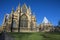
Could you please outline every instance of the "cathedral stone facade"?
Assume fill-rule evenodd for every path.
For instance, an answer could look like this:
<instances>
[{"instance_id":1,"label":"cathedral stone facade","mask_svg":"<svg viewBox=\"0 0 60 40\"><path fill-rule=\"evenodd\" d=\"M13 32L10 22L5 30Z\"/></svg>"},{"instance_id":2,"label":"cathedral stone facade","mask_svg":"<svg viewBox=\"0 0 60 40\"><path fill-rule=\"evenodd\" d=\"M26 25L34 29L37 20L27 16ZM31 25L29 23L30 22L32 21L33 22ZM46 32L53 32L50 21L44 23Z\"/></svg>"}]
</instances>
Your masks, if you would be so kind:
<instances>
[{"instance_id":1,"label":"cathedral stone facade","mask_svg":"<svg viewBox=\"0 0 60 40\"><path fill-rule=\"evenodd\" d=\"M12 10L10 14L6 14L4 18L3 25L2 25L5 31L6 30L8 32L35 32L36 30L36 19L34 14L33 16L30 8L31 7L27 7L26 4L22 5L22 7L19 5L21 4L19 4L15 12L13 8L12 9Z\"/></svg>"}]
</instances>

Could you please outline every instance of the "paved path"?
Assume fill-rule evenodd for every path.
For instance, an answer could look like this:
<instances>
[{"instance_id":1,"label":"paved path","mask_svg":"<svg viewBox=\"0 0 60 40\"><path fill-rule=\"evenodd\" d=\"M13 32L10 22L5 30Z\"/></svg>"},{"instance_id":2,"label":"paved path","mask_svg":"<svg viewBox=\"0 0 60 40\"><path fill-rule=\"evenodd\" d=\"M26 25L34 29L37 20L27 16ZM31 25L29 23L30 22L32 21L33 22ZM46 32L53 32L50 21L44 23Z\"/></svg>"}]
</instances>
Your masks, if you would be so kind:
<instances>
[{"instance_id":1,"label":"paved path","mask_svg":"<svg viewBox=\"0 0 60 40\"><path fill-rule=\"evenodd\" d=\"M3 32L1 33L0 34L0 40L14 40L7 32Z\"/></svg>"}]
</instances>

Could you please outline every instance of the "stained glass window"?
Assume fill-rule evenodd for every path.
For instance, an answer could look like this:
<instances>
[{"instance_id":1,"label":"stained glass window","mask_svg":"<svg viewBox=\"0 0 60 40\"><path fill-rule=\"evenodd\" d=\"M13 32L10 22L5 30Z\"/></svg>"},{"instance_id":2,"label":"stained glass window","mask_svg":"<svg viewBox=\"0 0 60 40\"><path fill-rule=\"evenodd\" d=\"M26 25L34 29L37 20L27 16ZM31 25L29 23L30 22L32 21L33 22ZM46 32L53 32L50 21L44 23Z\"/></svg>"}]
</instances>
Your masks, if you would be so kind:
<instances>
[{"instance_id":1,"label":"stained glass window","mask_svg":"<svg viewBox=\"0 0 60 40\"><path fill-rule=\"evenodd\" d=\"M21 22L20 27L28 27L28 19L26 15L22 15L21 18Z\"/></svg>"}]
</instances>

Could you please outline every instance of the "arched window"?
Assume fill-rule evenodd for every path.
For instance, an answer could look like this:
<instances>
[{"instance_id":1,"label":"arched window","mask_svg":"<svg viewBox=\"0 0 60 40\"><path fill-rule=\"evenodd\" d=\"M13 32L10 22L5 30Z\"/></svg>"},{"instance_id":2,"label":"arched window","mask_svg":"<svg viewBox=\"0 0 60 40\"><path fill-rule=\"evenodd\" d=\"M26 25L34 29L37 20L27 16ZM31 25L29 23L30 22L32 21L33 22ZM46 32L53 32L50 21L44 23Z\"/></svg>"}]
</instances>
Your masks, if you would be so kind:
<instances>
[{"instance_id":1,"label":"arched window","mask_svg":"<svg viewBox=\"0 0 60 40\"><path fill-rule=\"evenodd\" d=\"M20 27L28 27L28 19L26 15L22 15L21 18L21 22L20 20L21 24L20 22Z\"/></svg>"},{"instance_id":2,"label":"arched window","mask_svg":"<svg viewBox=\"0 0 60 40\"><path fill-rule=\"evenodd\" d=\"M16 27L16 21L13 20L13 28Z\"/></svg>"},{"instance_id":3,"label":"arched window","mask_svg":"<svg viewBox=\"0 0 60 40\"><path fill-rule=\"evenodd\" d=\"M29 26L31 26L31 30L33 30L33 23L31 21L31 25Z\"/></svg>"}]
</instances>

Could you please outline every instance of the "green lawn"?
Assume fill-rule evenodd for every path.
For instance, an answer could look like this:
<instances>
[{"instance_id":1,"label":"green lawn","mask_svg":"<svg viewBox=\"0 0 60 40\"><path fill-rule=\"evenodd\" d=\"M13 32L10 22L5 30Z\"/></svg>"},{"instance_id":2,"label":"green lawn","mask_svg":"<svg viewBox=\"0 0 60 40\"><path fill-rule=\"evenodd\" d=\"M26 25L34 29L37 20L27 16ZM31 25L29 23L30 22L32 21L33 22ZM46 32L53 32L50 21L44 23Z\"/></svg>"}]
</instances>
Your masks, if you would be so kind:
<instances>
[{"instance_id":1,"label":"green lawn","mask_svg":"<svg viewBox=\"0 0 60 40\"><path fill-rule=\"evenodd\" d=\"M45 33L41 32L35 33L37 32L33 33L24 33L26 32L22 33L17 33L13 32L15 33L11 32L13 33L8 33L16 40L60 40L60 33L54 33L56 32L52 33Z\"/></svg>"}]
</instances>

